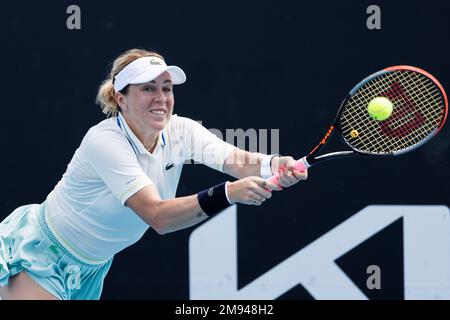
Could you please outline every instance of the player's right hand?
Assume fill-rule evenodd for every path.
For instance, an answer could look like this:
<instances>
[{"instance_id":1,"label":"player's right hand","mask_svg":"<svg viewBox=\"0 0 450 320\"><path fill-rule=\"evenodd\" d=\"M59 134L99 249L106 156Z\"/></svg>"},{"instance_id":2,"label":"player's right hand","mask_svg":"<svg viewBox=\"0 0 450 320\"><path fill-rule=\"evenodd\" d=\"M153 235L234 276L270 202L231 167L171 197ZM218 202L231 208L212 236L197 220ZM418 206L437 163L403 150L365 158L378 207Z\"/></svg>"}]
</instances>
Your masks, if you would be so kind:
<instances>
[{"instance_id":1,"label":"player's right hand","mask_svg":"<svg viewBox=\"0 0 450 320\"><path fill-rule=\"evenodd\" d=\"M227 184L227 189L229 200L234 203L241 203L251 205L260 205L272 196L271 191L276 190L278 191L281 190L278 186L260 177L254 176L250 176Z\"/></svg>"}]
</instances>

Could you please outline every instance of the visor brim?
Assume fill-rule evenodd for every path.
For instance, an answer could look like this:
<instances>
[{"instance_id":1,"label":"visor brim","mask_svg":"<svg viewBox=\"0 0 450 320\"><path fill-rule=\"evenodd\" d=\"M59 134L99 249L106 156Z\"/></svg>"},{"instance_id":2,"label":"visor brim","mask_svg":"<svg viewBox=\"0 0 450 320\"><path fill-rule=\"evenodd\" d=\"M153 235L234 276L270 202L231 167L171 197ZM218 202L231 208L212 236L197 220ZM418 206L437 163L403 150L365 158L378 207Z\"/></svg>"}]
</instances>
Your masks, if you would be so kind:
<instances>
[{"instance_id":1,"label":"visor brim","mask_svg":"<svg viewBox=\"0 0 450 320\"><path fill-rule=\"evenodd\" d=\"M167 71L170 74L172 83L175 85L181 84L186 81L186 76L183 70L176 66L165 66L161 68L149 70L145 72L128 83L131 84L140 84L152 81L158 77L163 73Z\"/></svg>"}]
</instances>

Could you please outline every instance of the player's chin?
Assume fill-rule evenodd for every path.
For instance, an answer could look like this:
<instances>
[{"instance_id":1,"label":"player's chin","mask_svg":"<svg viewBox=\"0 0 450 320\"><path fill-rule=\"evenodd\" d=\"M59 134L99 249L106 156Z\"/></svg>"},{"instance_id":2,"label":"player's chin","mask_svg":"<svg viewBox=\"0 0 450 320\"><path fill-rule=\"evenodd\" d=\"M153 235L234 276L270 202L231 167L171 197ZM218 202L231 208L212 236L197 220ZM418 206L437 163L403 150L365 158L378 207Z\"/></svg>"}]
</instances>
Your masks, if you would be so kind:
<instances>
[{"instance_id":1,"label":"player's chin","mask_svg":"<svg viewBox=\"0 0 450 320\"><path fill-rule=\"evenodd\" d=\"M167 124L170 118L170 115L165 115L164 117L154 118L150 120L150 126L155 129L159 131L163 130Z\"/></svg>"},{"instance_id":2,"label":"player's chin","mask_svg":"<svg viewBox=\"0 0 450 320\"><path fill-rule=\"evenodd\" d=\"M154 129L158 131L162 131L165 127L166 126L168 121L156 121L158 122L153 121L150 126Z\"/></svg>"}]
</instances>

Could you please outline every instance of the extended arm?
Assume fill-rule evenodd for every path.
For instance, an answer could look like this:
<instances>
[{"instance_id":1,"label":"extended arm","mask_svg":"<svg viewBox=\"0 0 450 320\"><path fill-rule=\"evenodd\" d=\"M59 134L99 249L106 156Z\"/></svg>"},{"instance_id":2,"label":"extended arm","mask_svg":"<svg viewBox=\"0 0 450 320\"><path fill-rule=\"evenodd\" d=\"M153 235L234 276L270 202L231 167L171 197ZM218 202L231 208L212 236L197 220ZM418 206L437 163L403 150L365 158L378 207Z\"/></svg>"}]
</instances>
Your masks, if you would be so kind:
<instances>
[{"instance_id":1,"label":"extended arm","mask_svg":"<svg viewBox=\"0 0 450 320\"><path fill-rule=\"evenodd\" d=\"M202 208L205 208L205 201L201 207L198 194L178 198L163 200L161 199L157 190L154 185L148 185L137 192L126 200L126 205L129 207L149 225L160 234L171 232L186 228L194 225L202 221L208 217L210 213L206 214ZM247 177L228 184L228 194L229 198L232 203L240 203L252 205L259 205L267 199L271 197L271 190L278 189L276 185L270 183L259 177Z\"/></svg>"},{"instance_id":2,"label":"extended arm","mask_svg":"<svg viewBox=\"0 0 450 320\"><path fill-rule=\"evenodd\" d=\"M250 176L257 176L267 178L276 173L281 169L280 178L280 186L285 187L289 187L301 180L307 179L307 172L300 172L294 169L294 166L296 162L292 157L288 156L282 157L276 156L272 158L264 154L258 153L253 153L240 149L236 149L226 158L223 168L224 172L238 179ZM268 168L262 169L266 174L265 176L261 174L261 166L266 166L267 164Z\"/></svg>"}]
</instances>

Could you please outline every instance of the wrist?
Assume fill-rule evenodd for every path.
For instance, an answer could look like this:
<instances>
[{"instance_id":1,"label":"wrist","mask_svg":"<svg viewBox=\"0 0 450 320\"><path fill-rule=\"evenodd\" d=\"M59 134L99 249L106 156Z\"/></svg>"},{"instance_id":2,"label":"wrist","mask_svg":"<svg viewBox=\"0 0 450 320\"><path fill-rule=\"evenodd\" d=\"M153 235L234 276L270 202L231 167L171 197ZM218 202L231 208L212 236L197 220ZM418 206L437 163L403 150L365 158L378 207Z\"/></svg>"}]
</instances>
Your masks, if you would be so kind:
<instances>
[{"instance_id":1,"label":"wrist","mask_svg":"<svg viewBox=\"0 0 450 320\"><path fill-rule=\"evenodd\" d=\"M260 167L260 174L262 178L266 179L272 176L273 176L272 166L272 162L273 158L278 157L280 156L277 154L273 154L271 155L267 155L262 159Z\"/></svg>"},{"instance_id":2,"label":"wrist","mask_svg":"<svg viewBox=\"0 0 450 320\"><path fill-rule=\"evenodd\" d=\"M229 194L228 189L231 184L231 182L227 181L226 180L225 187L225 195L227 200L230 205L234 204L231 200Z\"/></svg>"},{"instance_id":3,"label":"wrist","mask_svg":"<svg viewBox=\"0 0 450 320\"><path fill-rule=\"evenodd\" d=\"M207 215L211 217L219 213L231 205L231 203L228 198L226 189L227 181L222 183L214 186L208 189L202 191L197 194L198 201L201 208Z\"/></svg>"}]
</instances>

